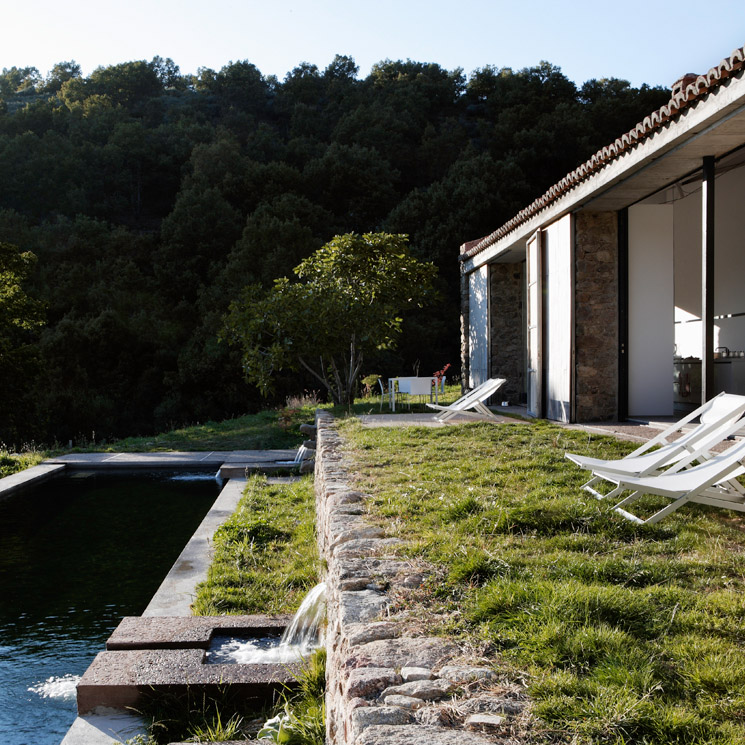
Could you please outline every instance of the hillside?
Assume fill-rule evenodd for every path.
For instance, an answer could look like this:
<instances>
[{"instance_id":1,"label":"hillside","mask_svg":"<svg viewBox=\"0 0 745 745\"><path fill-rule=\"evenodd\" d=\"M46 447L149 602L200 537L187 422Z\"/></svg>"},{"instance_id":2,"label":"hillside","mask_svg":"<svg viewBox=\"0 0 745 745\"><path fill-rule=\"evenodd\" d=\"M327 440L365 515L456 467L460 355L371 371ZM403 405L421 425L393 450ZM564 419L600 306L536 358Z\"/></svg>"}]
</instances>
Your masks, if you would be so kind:
<instances>
[{"instance_id":1,"label":"hillside","mask_svg":"<svg viewBox=\"0 0 745 745\"><path fill-rule=\"evenodd\" d=\"M237 357L216 339L227 306L249 280L269 284L338 233L382 230L409 234L414 252L439 267L440 298L437 305L407 319L401 349L368 361L369 371L399 373L419 362L424 373L458 362L458 245L494 229L589 155L669 98L668 91L614 80L590 80L579 88L550 63L523 70L486 67L468 75L430 63L385 60L360 79L354 59L338 56L324 71L302 62L280 82L245 61L184 77L171 60L136 61L99 69L84 78L75 62L59 63L45 79L33 68L3 70L0 80L0 241L34 253L39 260L25 290L45 306L45 326L25 331L23 365L0 367L5 393L0 441L95 439L156 431L186 423L229 417L259 408L258 395L243 382ZM279 400L310 385L300 377L280 380Z\"/></svg>"}]
</instances>

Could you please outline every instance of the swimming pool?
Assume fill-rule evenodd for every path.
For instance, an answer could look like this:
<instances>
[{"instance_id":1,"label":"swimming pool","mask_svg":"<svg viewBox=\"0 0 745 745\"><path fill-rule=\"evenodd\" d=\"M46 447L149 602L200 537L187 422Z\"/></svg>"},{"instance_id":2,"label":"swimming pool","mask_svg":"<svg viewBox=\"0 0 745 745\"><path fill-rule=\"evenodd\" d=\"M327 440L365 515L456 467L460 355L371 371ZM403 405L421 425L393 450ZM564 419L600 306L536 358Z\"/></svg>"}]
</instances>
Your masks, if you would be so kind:
<instances>
[{"instance_id":1,"label":"swimming pool","mask_svg":"<svg viewBox=\"0 0 745 745\"><path fill-rule=\"evenodd\" d=\"M0 742L4 745L58 745L75 717L75 684L123 615L140 614L221 490L214 473L174 471L126 472L100 472L82 471L44 482L0 502Z\"/></svg>"}]
</instances>

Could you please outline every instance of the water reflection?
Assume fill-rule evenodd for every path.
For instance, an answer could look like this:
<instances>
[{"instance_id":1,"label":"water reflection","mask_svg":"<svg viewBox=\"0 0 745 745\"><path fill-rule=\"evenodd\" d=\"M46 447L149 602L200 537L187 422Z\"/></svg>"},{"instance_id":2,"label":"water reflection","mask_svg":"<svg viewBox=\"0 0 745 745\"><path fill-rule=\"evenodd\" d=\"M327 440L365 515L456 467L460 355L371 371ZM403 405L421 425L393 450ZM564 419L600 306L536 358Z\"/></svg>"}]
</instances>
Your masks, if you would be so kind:
<instances>
[{"instance_id":1,"label":"water reflection","mask_svg":"<svg viewBox=\"0 0 745 745\"><path fill-rule=\"evenodd\" d=\"M173 473L120 474L86 474L86 478L61 478L0 502L0 744L5 745L58 745L75 716L75 697L69 693L122 616L140 614L220 490L214 478L172 481Z\"/></svg>"}]
</instances>

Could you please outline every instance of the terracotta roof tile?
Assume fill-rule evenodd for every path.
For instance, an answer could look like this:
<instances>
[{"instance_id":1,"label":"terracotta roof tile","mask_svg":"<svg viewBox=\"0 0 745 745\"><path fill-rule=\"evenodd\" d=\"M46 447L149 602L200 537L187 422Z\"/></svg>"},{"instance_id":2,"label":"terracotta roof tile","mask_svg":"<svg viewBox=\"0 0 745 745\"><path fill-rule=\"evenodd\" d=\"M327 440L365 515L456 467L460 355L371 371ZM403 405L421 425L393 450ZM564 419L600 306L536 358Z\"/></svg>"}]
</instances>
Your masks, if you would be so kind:
<instances>
[{"instance_id":1,"label":"terracotta roof tile","mask_svg":"<svg viewBox=\"0 0 745 745\"><path fill-rule=\"evenodd\" d=\"M683 111L695 104L704 96L722 84L730 77L741 72L745 66L745 47L741 47L703 75L688 74L674 84L670 101L658 110L646 117L628 132L597 152L589 159L554 185L549 190L495 231L483 239L466 243L460 258L465 261L481 252L545 209L554 201L615 159L650 136Z\"/></svg>"}]
</instances>

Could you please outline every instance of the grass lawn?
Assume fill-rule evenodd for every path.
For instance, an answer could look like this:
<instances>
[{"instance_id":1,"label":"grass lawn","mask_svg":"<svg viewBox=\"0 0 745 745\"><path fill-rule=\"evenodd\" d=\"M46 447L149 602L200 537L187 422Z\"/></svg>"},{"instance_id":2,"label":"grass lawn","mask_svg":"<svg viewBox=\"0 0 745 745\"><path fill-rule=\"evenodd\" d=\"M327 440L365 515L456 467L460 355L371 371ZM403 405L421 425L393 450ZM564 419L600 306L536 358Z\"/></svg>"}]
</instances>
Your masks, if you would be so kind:
<instances>
[{"instance_id":1,"label":"grass lawn","mask_svg":"<svg viewBox=\"0 0 745 745\"><path fill-rule=\"evenodd\" d=\"M91 442L68 449L37 449L16 453L0 448L0 478L37 464L46 458L70 452L145 452L250 450L295 448L306 438L297 430L300 423L313 421L316 405L305 404L300 406L268 410L219 422L210 422L179 428L160 434L149 436L130 437L110 442L100 443Z\"/></svg>"},{"instance_id":2,"label":"grass lawn","mask_svg":"<svg viewBox=\"0 0 745 745\"><path fill-rule=\"evenodd\" d=\"M380 395L374 395L368 398L358 398L350 408L342 405L321 404L302 398L289 399L286 406L219 422L210 422L177 429L151 437L131 437L89 449L119 452L264 449L297 447L305 438L297 429L302 422L312 422L317 408L327 409L338 417L365 414L391 413L387 396L381 405ZM440 396L440 402L450 403L461 395L459 385L450 385ZM413 412L431 412L423 403L417 402L410 406L400 405L395 413L402 414Z\"/></svg>"},{"instance_id":3,"label":"grass lawn","mask_svg":"<svg viewBox=\"0 0 745 745\"><path fill-rule=\"evenodd\" d=\"M268 483L264 476L251 476L236 512L217 530L213 539L214 555L207 580L199 585L193 607L195 615L204 615L256 613L261 614L293 613L299 606L306 594L319 580L321 573L314 528L315 517L313 479L309 474L292 483ZM290 712L296 745L322 745L324 737L325 650L319 650L308 662L300 676L298 691L284 693L272 714ZM171 742L173 737L200 736L206 740L207 728L187 724L190 717L197 722L210 718L210 710L203 711L198 708L187 717L168 715L171 720L178 719L178 727L168 731L168 737L159 736L156 742ZM227 728L219 733L221 739L240 739L255 728L238 726L238 712L223 706L223 722L232 712L236 731ZM263 723L270 715L265 713L259 718ZM251 716L243 712L245 722L250 722Z\"/></svg>"},{"instance_id":4,"label":"grass lawn","mask_svg":"<svg viewBox=\"0 0 745 745\"><path fill-rule=\"evenodd\" d=\"M355 471L358 487L371 494L371 516L392 534L410 540L408 553L434 563L437 576L414 606L439 633L456 636L484 651L498 668L528 681L536 712L552 736L573 743L735 744L745 742L745 519L732 513L688 505L660 524L641 528L628 522L579 489L588 476L563 457L565 450L609 457L629 453L636 445L539 422L495 426L481 423L442 428L364 429L354 418L341 422L342 432L359 466Z\"/></svg>"},{"instance_id":5,"label":"grass lawn","mask_svg":"<svg viewBox=\"0 0 745 745\"><path fill-rule=\"evenodd\" d=\"M272 409L219 422L208 422L180 428L150 437L131 437L115 441L101 447L91 449L119 452L196 451L253 450L297 447L304 438L297 430L300 423L313 420L315 407L304 406L286 410Z\"/></svg>"},{"instance_id":6,"label":"grass lawn","mask_svg":"<svg viewBox=\"0 0 745 745\"><path fill-rule=\"evenodd\" d=\"M39 448L27 449L22 452L10 452L0 444L0 478L36 465L48 457L69 452L145 452L251 450L293 448L298 447L306 437L297 430L302 422L312 422L317 408L326 408L339 417L350 414L391 413L387 397L382 405L379 394L366 398L358 398L351 407L320 404L306 397L289 398L286 406L217 422L209 421L205 423L182 427L160 434L148 436L133 436L110 442L90 442L67 449L49 449ZM460 394L460 386L450 385L440 396L440 402L453 402ZM399 406L398 413L430 411L422 404L417 402L414 406Z\"/></svg>"},{"instance_id":7,"label":"grass lawn","mask_svg":"<svg viewBox=\"0 0 745 745\"><path fill-rule=\"evenodd\" d=\"M197 615L207 615L255 613L292 613L298 608L305 595L319 580L321 574L314 528L315 517L313 481L310 475L292 483L269 484L264 476L254 476L250 478L238 507L231 517L217 530L213 539L214 556L207 579L198 588L192 611Z\"/></svg>"}]
</instances>

